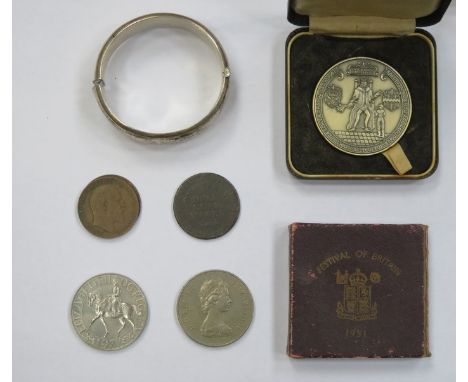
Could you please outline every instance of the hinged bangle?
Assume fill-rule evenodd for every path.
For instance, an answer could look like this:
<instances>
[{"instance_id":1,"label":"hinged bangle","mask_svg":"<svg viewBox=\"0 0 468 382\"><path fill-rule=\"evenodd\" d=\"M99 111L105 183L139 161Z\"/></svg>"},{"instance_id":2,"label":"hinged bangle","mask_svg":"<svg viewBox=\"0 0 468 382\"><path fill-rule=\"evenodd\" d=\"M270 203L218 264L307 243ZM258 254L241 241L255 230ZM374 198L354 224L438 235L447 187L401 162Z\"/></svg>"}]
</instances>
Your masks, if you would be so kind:
<instances>
[{"instance_id":1,"label":"hinged bangle","mask_svg":"<svg viewBox=\"0 0 468 382\"><path fill-rule=\"evenodd\" d=\"M198 131L208 123L221 108L225 98L229 84L229 79L231 74L225 53L220 43L212 33L204 26L198 22L182 15L166 13L155 13L138 17L120 26L108 39L100 51L96 64L95 75L93 82L95 92L99 106L108 119L117 127L133 137L158 143L163 143L173 141L190 135ZM103 89L105 85L104 78L104 73L110 58L118 47L129 38L134 35L156 27L168 27L181 28L194 33L208 43L213 49L221 61L222 69L220 73L222 77L221 89L214 105L210 111L200 120L191 126L179 130L162 133L152 133L136 129L127 125L118 118L110 108L105 99Z\"/></svg>"}]
</instances>

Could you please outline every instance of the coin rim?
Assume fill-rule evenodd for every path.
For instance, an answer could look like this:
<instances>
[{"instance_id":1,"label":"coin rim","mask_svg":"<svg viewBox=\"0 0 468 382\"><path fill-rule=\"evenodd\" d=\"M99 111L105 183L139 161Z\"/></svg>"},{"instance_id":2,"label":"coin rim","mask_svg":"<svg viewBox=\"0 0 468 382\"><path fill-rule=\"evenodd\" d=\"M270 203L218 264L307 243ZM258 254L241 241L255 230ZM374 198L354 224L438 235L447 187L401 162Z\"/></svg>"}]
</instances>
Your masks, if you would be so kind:
<instances>
[{"instance_id":1,"label":"coin rim","mask_svg":"<svg viewBox=\"0 0 468 382\"><path fill-rule=\"evenodd\" d=\"M230 345L236 342L242 338L251 326L254 318L255 312L255 306L253 297L251 292L249 288L245 282L239 277L231 272L219 269L213 269L209 270L200 272L188 279L180 290L177 300L176 311L177 320L184 333L193 341L201 345L208 347L213 347L218 348ZM245 287L248 292L252 308L249 322L246 326L244 330L239 337L235 338L228 342L221 344L210 344L204 343L196 339L185 329L180 320L180 300L183 293L186 288L192 280L203 274L212 272L219 272L227 274L233 277L241 282Z\"/></svg>"},{"instance_id":2,"label":"coin rim","mask_svg":"<svg viewBox=\"0 0 468 382\"><path fill-rule=\"evenodd\" d=\"M210 172L201 172L193 175L185 179L178 187L174 195L172 207L174 216L180 228L189 235L195 238L203 240L209 240L218 238L223 236L230 232L237 222L239 218L241 208L239 195L235 187L228 179L223 176L216 173ZM219 234L209 235L209 237L198 235L188 231L181 220L176 211L176 201L177 197L181 191L182 187L187 183L193 178L204 175L213 175L220 178L228 184L233 190L236 197L237 202L236 207L236 216L232 223L226 231Z\"/></svg>"},{"instance_id":3,"label":"coin rim","mask_svg":"<svg viewBox=\"0 0 468 382\"><path fill-rule=\"evenodd\" d=\"M146 327L148 321L149 313L149 308L148 301L144 292L140 285L130 278L126 276L119 273L109 272L98 274L87 279L80 285L74 294L70 306L70 322L73 327L75 332L82 342L94 349L102 351L115 351L122 350L129 347L133 345L135 341L139 338L144 331ZM122 346L115 348L102 349L87 342L81 337L77 329L73 323L73 303L78 293L85 284L91 280L98 277L110 275L121 277L127 279L136 285L139 289L145 300L147 313L143 323L142 328L138 334L134 337L132 341Z\"/></svg>"},{"instance_id":4,"label":"coin rim","mask_svg":"<svg viewBox=\"0 0 468 382\"><path fill-rule=\"evenodd\" d=\"M97 237L105 239L111 239L119 237L124 235L132 229L139 217L141 212L141 199L138 191L134 184L126 178L122 176L113 174L107 174L98 177L89 182L83 189L79 197L77 207L77 211L79 219L82 225L88 232ZM104 178L111 178L120 180L124 183L128 185L131 190L133 190L137 198L137 202L138 206L137 213L135 217L127 229L117 234L101 235L98 234L89 229L86 223L82 217L82 212L84 208L85 197L86 191L90 190L94 183Z\"/></svg>"},{"instance_id":5,"label":"coin rim","mask_svg":"<svg viewBox=\"0 0 468 382\"><path fill-rule=\"evenodd\" d=\"M325 140L334 148L348 154L358 156L370 156L385 152L386 151L398 143L406 132L410 123L412 115L412 97L406 82L397 70L390 65L380 60L371 57L363 56L359 56L357 57L353 57L337 62L324 72L324 73L320 78L315 87L312 99L312 112L315 125L317 129ZM391 144L380 150L369 153L364 153L348 151L345 149L336 145L327 138L317 120L316 113L316 103L318 96L318 88L325 76L332 70L338 66L348 61L358 60L363 59L374 61L376 61L384 66L386 66L396 73L401 80L403 87L408 92L409 106L408 117L406 125L402 128L400 133ZM332 130L327 123L328 130L334 131Z\"/></svg>"}]
</instances>

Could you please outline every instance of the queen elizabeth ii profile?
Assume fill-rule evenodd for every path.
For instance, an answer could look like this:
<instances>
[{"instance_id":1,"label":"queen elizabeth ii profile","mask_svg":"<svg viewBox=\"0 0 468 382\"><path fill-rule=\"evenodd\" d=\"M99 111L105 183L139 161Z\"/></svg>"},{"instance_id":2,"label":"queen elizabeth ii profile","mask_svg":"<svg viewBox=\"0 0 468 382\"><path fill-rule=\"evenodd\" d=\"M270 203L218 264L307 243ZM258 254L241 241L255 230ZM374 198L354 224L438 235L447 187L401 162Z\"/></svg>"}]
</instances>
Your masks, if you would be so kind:
<instances>
[{"instance_id":1,"label":"queen elizabeth ii profile","mask_svg":"<svg viewBox=\"0 0 468 382\"><path fill-rule=\"evenodd\" d=\"M223 317L224 313L230 310L232 302L227 283L221 280L211 279L203 283L200 289L199 295L201 307L201 310L206 316L200 327L201 334L206 337L222 337L230 335L232 332L232 328L224 322Z\"/></svg>"}]
</instances>

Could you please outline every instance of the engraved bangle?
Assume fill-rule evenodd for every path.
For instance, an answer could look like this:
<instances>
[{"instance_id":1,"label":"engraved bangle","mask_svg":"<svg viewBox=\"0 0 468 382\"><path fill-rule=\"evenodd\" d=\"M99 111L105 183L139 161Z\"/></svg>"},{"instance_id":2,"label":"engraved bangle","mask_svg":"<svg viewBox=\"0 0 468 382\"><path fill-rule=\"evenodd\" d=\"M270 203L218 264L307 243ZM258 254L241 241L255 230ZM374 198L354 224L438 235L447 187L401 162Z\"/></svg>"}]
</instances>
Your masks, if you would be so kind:
<instances>
[{"instance_id":1,"label":"engraved bangle","mask_svg":"<svg viewBox=\"0 0 468 382\"><path fill-rule=\"evenodd\" d=\"M133 137L158 143L163 143L173 141L190 135L198 131L208 123L217 113L221 108L226 95L229 84L230 72L226 56L220 43L212 33L204 26L198 22L182 15L166 13L155 13L138 17L120 26L108 39L105 43L100 52L97 60L93 84L95 93L99 106L108 119L117 127ZM195 34L208 43L213 49L221 61L222 69L221 73L222 79L221 89L214 105L207 115L191 126L179 130L162 133L152 133L136 129L129 126L120 120L110 108L106 101L103 89L105 85L104 78L105 70L110 59L114 52L121 44L134 35L156 27L169 27L185 29Z\"/></svg>"}]
</instances>

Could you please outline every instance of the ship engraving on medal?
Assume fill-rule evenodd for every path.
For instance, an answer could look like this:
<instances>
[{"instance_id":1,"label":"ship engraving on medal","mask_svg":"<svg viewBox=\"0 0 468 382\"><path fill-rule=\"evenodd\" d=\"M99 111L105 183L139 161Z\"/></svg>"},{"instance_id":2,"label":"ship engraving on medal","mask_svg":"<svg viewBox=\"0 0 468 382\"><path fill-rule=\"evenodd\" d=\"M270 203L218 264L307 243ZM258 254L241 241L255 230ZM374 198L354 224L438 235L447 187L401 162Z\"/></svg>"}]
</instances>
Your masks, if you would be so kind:
<instances>
[{"instance_id":1,"label":"ship engraving on medal","mask_svg":"<svg viewBox=\"0 0 468 382\"><path fill-rule=\"evenodd\" d=\"M342 301L337 302L337 309L336 307L337 317L340 319L356 321L365 321L377 319L377 303L372 301L372 285L367 283L379 283L381 279L379 272L371 272L368 278L359 268L356 268L354 273L349 274L347 270L342 274L339 269L336 274L336 284L343 285L343 297Z\"/></svg>"},{"instance_id":2,"label":"ship engraving on medal","mask_svg":"<svg viewBox=\"0 0 468 382\"><path fill-rule=\"evenodd\" d=\"M397 143L407 129L411 116L411 97L406 84L396 70L383 62L375 59L364 57L358 57L341 61L328 70L319 81L315 90L312 101L314 119L320 132L329 143L336 148L347 153L357 155L373 155L384 151Z\"/></svg>"}]
</instances>

